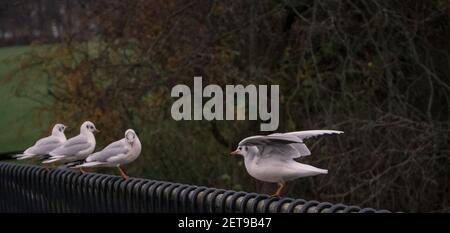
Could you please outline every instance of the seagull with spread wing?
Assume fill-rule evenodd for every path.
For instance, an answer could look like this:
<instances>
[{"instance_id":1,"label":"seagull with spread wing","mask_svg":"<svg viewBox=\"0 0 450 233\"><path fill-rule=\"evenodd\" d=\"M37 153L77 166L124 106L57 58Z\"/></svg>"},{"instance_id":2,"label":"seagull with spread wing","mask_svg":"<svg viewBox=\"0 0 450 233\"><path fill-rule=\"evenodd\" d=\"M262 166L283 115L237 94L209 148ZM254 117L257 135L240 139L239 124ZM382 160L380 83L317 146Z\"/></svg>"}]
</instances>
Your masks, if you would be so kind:
<instances>
[{"instance_id":1,"label":"seagull with spread wing","mask_svg":"<svg viewBox=\"0 0 450 233\"><path fill-rule=\"evenodd\" d=\"M93 132L99 132L91 121L86 121L81 125L80 130L80 134L74 137L69 139L59 147L53 150L49 154L51 157L41 163L45 163L43 164L58 162L62 162L66 163L76 161L83 160L90 154L94 151L96 145L96 141ZM79 170L83 173L82 169Z\"/></svg>"},{"instance_id":2,"label":"seagull with spread wing","mask_svg":"<svg viewBox=\"0 0 450 233\"><path fill-rule=\"evenodd\" d=\"M285 133L277 133L264 136L256 136L248 137L239 142L238 147L235 151L231 152L231 155L243 155L246 169L251 176L259 180L278 184L278 188L272 196L280 196L281 192L285 186L285 182L303 177L313 176L321 174L328 174L327 170L318 168L297 162L293 159L312 154L304 143L304 140L323 135L342 134L342 131L328 130L309 130L307 131L301 131Z\"/></svg>"},{"instance_id":3,"label":"seagull with spread wing","mask_svg":"<svg viewBox=\"0 0 450 233\"><path fill-rule=\"evenodd\" d=\"M67 127L62 124L55 124L52 130L52 134L47 137L39 139L35 144L27 149L21 154L16 155L15 158L19 160L45 157L50 152L56 148L62 145L66 141L66 137L64 131Z\"/></svg>"},{"instance_id":4,"label":"seagull with spread wing","mask_svg":"<svg viewBox=\"0 0 450 233\"><path fill-rule=\"evenodd\" d=\"M128 177L125 173L120 166L130 163L138 158L140 154L141 150L141 143L135 131L131 129L127 129L125 133L125 137L122 139L114 142L110 144L102 150L93 154L86 158L85 163L74 167L76 168L93 167L117 167L121 175L124 179L128 179Z\"/></svg>"}]
</instances>

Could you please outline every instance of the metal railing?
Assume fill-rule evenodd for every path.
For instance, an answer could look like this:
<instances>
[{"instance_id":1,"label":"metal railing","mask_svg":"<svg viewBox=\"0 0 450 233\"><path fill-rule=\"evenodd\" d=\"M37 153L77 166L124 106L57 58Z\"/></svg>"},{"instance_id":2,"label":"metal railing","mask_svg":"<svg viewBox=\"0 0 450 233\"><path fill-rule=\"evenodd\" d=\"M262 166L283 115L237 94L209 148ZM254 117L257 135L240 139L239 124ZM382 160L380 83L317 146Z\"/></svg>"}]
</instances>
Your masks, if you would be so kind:
<instances>
[{"instance_id":1,"label":"metal railing","mask_svg":"<svg viewBox=\"0 0 450 233\"><path fill-rule=\"evenodd\" d=\"M275 198L265 195L182 184L136 178L131 178L127 180L117 176L91 173L82 174L76 171L65 169L56 169L48 171L44 168L37 166L23 165L12 163L0 162L0 212L72 212L131 213L154 212L203 213L303 213L359 212L361 213L390 212L386 210L377 210L370 208L361 208L357 206L349 206L342 204L321 203L316 201L306 201L302 199L280 198Z\"/></svg>"}]
</instances>

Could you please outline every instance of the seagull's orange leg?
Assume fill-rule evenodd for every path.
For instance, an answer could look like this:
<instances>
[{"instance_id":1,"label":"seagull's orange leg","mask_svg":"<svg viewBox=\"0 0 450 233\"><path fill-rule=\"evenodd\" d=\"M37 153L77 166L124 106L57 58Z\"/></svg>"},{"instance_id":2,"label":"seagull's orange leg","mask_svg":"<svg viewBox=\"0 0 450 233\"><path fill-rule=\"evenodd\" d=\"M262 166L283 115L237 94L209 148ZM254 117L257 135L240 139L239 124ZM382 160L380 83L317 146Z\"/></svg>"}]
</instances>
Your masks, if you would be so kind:
<instances>
[{"instance_id":1,"label":"seagull's orange leg","mask_svg":"<svg viewBox=\"0 0 450 233\"><path fill-rule=\"evenodd\" d=\"M120 167L120 165L116 167L120 170L119 171L121 176L122 177L126 180L129 178L125 173Z\"/></svg>"},{"instance_id":2,"label":"seagull's orange leg","mask_svg":"<svg viewBox=\"0 0 450 233\"><path fill-rule=\"evenodd\" d=\"M79 170L81 174L85 174L85 172L80 166Z\"/></svg>"},{"instance_id":3,"label":"seagull's orange leg","mask_svg":"<svg viewBox=\"0 0 450 233\"><path fill-rule=\"evenodd\" d=\"M281 191L282 191L285 185L285 183L283 182L279 182L278 184L278 188L275 193L270 196L273 197L279 197L281 195Z\"/></svg>"}]
</instances>

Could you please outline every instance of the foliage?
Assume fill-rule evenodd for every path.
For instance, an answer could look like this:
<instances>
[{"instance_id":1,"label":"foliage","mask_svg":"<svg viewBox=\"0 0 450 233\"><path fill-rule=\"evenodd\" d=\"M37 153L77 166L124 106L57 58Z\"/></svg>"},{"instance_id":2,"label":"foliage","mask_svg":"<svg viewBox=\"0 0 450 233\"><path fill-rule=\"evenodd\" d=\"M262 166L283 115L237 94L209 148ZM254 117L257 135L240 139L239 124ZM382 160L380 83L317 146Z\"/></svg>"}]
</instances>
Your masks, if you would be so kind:
<instances>
[{"instance_id":1,"label":"foliage","mask_svg":"<svg viewBox=\"0 0 450 233\"><path fill-rule=\"evenodd\" d=\"M193 76L203 76L207 83L224 84L280 84L281 115L279 131L315 129L338 129L346 132L343 136L326 138L307 143L312 149L313 155L300 161L330 170L328 175L303 179L290 183L287 195L297 197L406 211L449 211L450 162L449 158L450 56L449 1L338 1L334 0L282 1L134 1L80 1L83 10L78 12L82 31L69 32L61 43L44 52L30 53L20 69L26 70L32 67L41 73L35 76L49 81L48 93L55 101L46 108L54 119L69 124L76 135L77 126L86 119L94 121L102 133L98 135L99 148L122 135L127 128L137 129L144 144L143 154L135 164L129 166L131 175L195 184L270 193L275 186L256 182L246 173L241 160L231 159L227 155L241 138L258 133L259 122L253 121L233 121L211 122L206 121L176 122L170 118L170 88L179 83L191 85ZM17 77L28 78L18 72Z\"/></svg>"},{"instance_id":2,"label":"foliage","mask_svg":"<svg viewBox=\"0 0 450 233\"><path fill-rule=\"evenodd\" d=\"M23 54L31 50L28 45L27 46L14 47L0 48L0 109L2 110L0 116L0 129L2 129L2 134L0 134L0 151L4 152L11 151L16 151L24 148L30 144L35 138L40 136L44 130L47 131L48 127L48 117L46 112L39 111L34 111L37 107L45 105L51 99L39 94L45 90L45 83L40 83L39 80L35 81L32 89L23 90L21 87L23 83L29 84L29 80L23 80L15 78L14 70L17 69ZM22 73L33 77L33 70L30 69Z\"/></svg>"}]
</instances>

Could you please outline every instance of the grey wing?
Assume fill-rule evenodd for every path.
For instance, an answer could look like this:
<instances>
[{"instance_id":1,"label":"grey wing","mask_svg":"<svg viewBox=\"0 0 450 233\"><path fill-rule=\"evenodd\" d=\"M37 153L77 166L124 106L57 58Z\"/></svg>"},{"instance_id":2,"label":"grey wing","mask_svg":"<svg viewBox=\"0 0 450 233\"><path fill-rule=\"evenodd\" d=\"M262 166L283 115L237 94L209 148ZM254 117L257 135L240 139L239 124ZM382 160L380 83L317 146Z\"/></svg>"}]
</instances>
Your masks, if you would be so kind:
<instances>
[{"instance_id":1,"label":"grey wing","mask_svg":"<svg viewBox=\"0 0 450 233\"><path fill-rule=\"evenodd\" d=\"M239 145L246 146L255 146L268 145L281 144L300 143L303 141L297 137L292 135L278 134L270 134L272 135L262 136L256 136L248 137L239 142Z\"/></svg>"},{"instance_id":2,"label":"grey wing","mask_svg":"<svg viewBox=\"0 0 450 233\"><path fill-rule=\"evenodd\" d=\"M120 139L122 140L119 140L109 144L109 145L104 148L105 149L107 149L117 147L123 147L125 142L125 139Z\"/></svg>"},{"instance_id":3,"label":"grey wing","mask_svg":"<svg viewBox=\"0 0 450 233\"><path fill-rule=\"evenodd\" d=\"M301 131L285 133L278 133L272 134L265 136L256 136L248 137L242 140L239 144L241 146L256 146L258 149L259 153L258 153L261 158L266 157L275 156L283 158L297 158L303 156L307 156L311 154L308 148L303 142L304 139L307 139L322 135L339 134L343 133L342 131L328 130L310 130L306 131Z\"/></svg>"},{"instance_id":4,"label":"grey wing","mask_svg":"<svg viewBox=\"0 0 450 233\"><path fill-rule=\"evenodd\" d=\"M49 153L51 151L60 146L62 143L58 138L51 136L40 139L36 142L34 146L31 147L24 151L24 155L25 154L44 155Z\"/></svg>"},{"instance_id":5,"label":"grey wing","mask_svg":"<svg viewBox=\"0 0 450 233\"><path fill-rule=\"evenodd\" d=\"M71 146L77 144L83 144L88 143L87 138L85 136L81 135L78 135L74 137L67 140L63 145L64 146Z\"/></svg>"},{"instance_id":6,"label":"grey wing","mask_svg":"<svg viewBox=\"0 0 450 233\"><path fill-rule=\"evenodd\" d=\"M128 149L126 147L122 146L115 146L117 147L106 148L103 150L95 153L90 156L85 160L88 162L95 162L93 161L100 162L107 162L109 158L119 155L128 153Z\"/></svg>"},{"instance_id":7,"label":"grey wing","mask_svg":"<svg viewBox=\"0 0 450 233\"><path fill-rule=\"evenodd\" d=\"M49 136L44 138L43 138L39 140L35 143L35 146L46 145L57 144L61 145L62 143L60 139L54 136Z\"/></svg>"},{"instance_id":8,"label":"grey wing","mask_svg":"<svg viewBox=\"0 0 450 233\"><path fill-rule=\"evenodd\" d=\"M285 159L290 159L297 158L303 156L307 156L311 154L311 153L305 144L301 143L294 143L290 144L281 144L267 145L257 146L259 153L261 157L279 157Z\"/></svg>"},{"instance_id":9,"label":"grey wing","mask_svg":"<svg viewBox=\"0 0 450 233\"><path fill-rule=\"evenodd\" d=\"M340 134L344 133L343 131L329 130L309 130L305 131L300 131L285 133L281 135L285 135L294 136L301 140L308 139L324 135L327 135Z\"/></svg>"},{"instance_id":10,"label":"grey wing","mask_svg":"<svg viewBox=\"0 0 450 233\"><path fill-rule=\"evenodd\" d=\"M55 155L62 155L69 156L77 154L79 152L89 148L91 146L90 143L86 142L85 144L77 144L66 147L60 147L50 152L50 155L54 156Z\"/></svg>"},{"instance_id":11,"label":"grey wing","mask_svg":"<svg viewBox=\"0 0 450 233\"><path fill-rule=\"evenodd\" d=\"M307 156L311 155L311 153L307 146L303 143L296 143L294 144L290 144L290 146L294 148L298 153L297 156L296 156L292 158L297 158L303 156Z\"/></svg>"},{"instance_id":12,"label":"grey wing","mask_svg":"<svg viewBox=\"0 0 450 233\"><path fill-rule=\"evenodd\" d=\"M91 145L87 140L86 138L81 135L79 135L75 137L68 140L59 147L52 151L51 150L51 155L69 155L67 156L73 155L77 153L90 147Z\"/></svg>"},{"instance_id":13,"label":"grey wing","mask_svg":"<svg viewBox=\"0 0 450 233\"><path fill-rule=\"evenodd\" d=\"M272 134L267 136L255 136L246 138L241 141L238 145L245 146L256 146L258 149L258 155L262 158L266 157L277 156L283 159L290 159L299 157L309 155L310 153L308 149L301 139L293 135L279 134Z\"/></svg>"},{"instance_id":14,"label":"grey wing","mask_svg":"<svg viewBox=\"0 0 450 233\"><path fill-rule=\"evenodd\" d=\"M268 136L286 136L295 137L302 141L299 143L292 143L288 145L276 145L270 150L266 149L262 152L267 151L264 156L276 155L283 156L281 155L287 156L293 158L297 158L303 156L307 156L311 154L311 153L307 147L303 142L303 140L325 135L341 134L345 132L340 131L330 130L310 130L306 131L302 131L292 132L281 134L272 134Z\"/></svg>"},{"instance_id":15,"label":"grey wing","mask_svg":"<svg viewBox=\"0 0 450 233\"><path fill-rule=\"evenodd\" d=\"M25 154L43 155L45 155L59 146L59 144L49 144L47 145L39 145L28 148L24 153Z\"/></svg>"}]
</instances>

